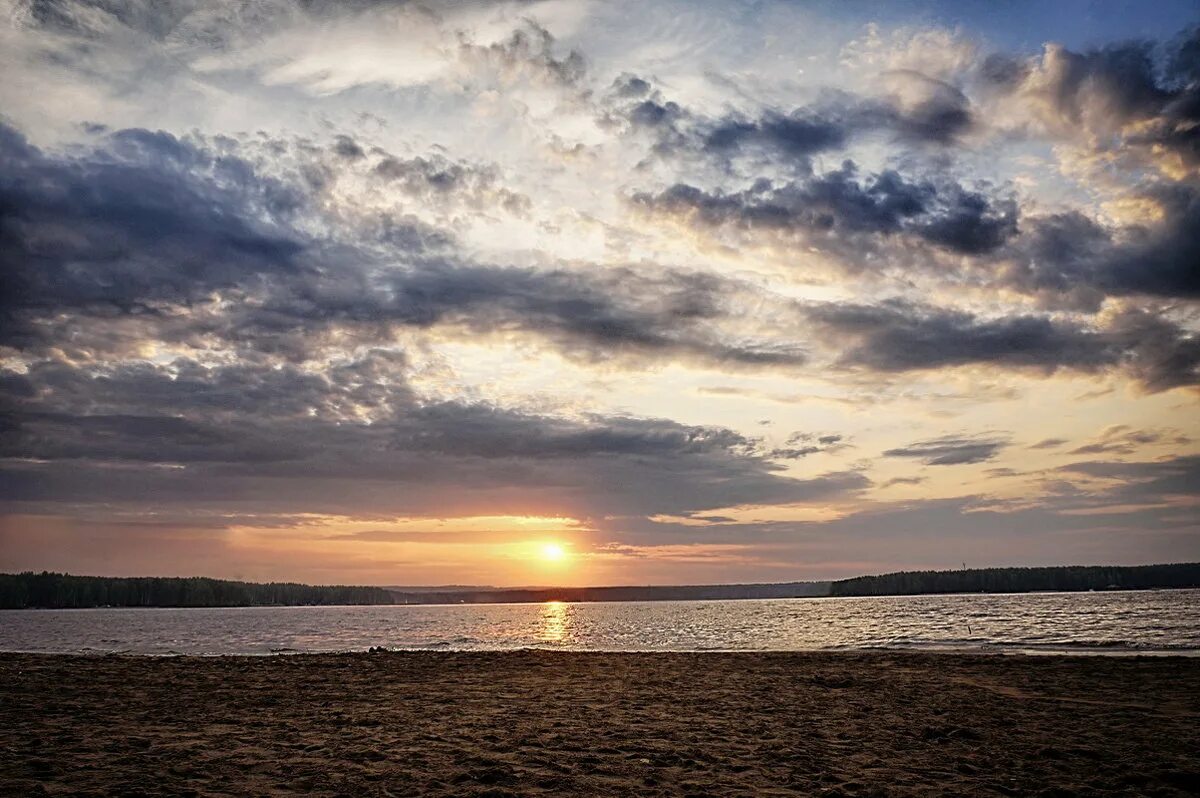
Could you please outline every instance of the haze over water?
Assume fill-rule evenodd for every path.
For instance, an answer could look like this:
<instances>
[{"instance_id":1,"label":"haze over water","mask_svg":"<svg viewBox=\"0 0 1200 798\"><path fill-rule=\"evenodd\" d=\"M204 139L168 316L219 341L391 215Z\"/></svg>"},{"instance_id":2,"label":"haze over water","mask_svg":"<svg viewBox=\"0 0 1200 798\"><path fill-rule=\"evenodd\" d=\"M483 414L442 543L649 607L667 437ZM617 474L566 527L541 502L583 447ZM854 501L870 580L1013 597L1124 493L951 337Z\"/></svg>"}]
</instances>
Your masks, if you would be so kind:
<instances>
[{"instance_id":1,"label":"haze over water","mask_svg":"<svg viewBox=\"0 0 1200 798\"><path fill-rule=\"evenodd\" d=\"M625 602L412 606L282 607L179 609L18 610L0 612L0 650L71 653L200 654L255 654L360 650L375 646L401 649L500 650L533 647L570 650L692 651L697 650L809 650L886 648L1016 650L1109 653L1200 652L1200 590L1101 593L1059 593L674 602Z\"/></svg>"}]
</instances>

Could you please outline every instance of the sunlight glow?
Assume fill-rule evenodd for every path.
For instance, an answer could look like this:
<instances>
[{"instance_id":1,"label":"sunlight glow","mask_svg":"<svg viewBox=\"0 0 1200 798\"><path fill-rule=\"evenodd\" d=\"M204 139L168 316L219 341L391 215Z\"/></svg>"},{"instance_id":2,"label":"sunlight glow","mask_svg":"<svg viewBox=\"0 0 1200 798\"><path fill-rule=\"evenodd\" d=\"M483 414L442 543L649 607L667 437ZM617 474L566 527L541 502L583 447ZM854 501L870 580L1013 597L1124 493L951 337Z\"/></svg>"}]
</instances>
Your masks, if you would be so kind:
<instances>
[{"instance_id":1,"label":"sunlight glow","mask_svg":"<svg viewBox=\"0 0 1200 798\"><path fill-rule=\"evenodd\" d=\"M562 562L567 558L568 553L565 547L560 544L551 542L543 544L540 549L540 555L543 560L550 562Z\"/></svg>"},{"instance_id":2,"label":"sunlight glow","mask_svg":"<svg viewBox=\"0 0 1200 798\"><path fill-rule=\"evenodd\" d=\"M544 643L563 643L570 633L571 617L568 605L560 601L548 601L543 606L541 617L541 625L538 637Z\"/></svg>"}]
</instances>

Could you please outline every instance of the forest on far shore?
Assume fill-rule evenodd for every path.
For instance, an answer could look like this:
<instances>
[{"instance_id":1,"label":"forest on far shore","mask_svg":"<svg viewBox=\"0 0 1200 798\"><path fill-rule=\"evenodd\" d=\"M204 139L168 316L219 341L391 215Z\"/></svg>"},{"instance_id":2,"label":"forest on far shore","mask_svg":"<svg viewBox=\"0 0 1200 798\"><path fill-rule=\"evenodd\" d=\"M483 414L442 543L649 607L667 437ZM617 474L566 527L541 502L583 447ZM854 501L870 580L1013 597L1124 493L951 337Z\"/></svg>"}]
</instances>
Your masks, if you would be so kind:
<instances>
[{"instance_id":1,"label":"forest on far shore","mask_svg":"<svg viewBox=\"0 0 1200 798\"><path fill-rule=\"evenodd\" d=\"M196 577L138 577L134 578L81 576L47 572L25 572L18 574L0 574L0 608L82 608L107 606L122 607L210 607L296 605L360 605L393 603L392 593L380 587L354 586L316 586L294 583L255 583Z\"/></svg>"},{"instance_id":2,"label":"forest on far shore","mask_svg":"<svg viewBox=\"0 0 1200 798\"><path fill-rule=\"evenodd\" d=\"M0 574L0 608L177 607L236 607L240 606L523 603L553 601L628 601L839 597L959 593L1013 593L1017 592L1115 590L1200 587L1200 562L1141 566L1076 566L1020 567L904 572L858 577L832 582L805 582L766 584L561 588L429 590L410 588L401 591L369 586L314 586L295 583L254 583L197 577L95 577L46 572L36 573Z\"/></svg>"},{"instance_id":3,"label":"forest on far shore","mask_svg":"<svg viewBox=\"0 0 1200 798\"><path fill-rule=\"evenodd\" d=\"M831 583L831 596L870 596L948 593L998 593L1056 591L1070 592L1074 591L1200 587L1200 563L1180 563L1139 566L1074 566L1016 567L931 571L898 572L881 575L856 577Z\"/></svg>"}]
</instances>

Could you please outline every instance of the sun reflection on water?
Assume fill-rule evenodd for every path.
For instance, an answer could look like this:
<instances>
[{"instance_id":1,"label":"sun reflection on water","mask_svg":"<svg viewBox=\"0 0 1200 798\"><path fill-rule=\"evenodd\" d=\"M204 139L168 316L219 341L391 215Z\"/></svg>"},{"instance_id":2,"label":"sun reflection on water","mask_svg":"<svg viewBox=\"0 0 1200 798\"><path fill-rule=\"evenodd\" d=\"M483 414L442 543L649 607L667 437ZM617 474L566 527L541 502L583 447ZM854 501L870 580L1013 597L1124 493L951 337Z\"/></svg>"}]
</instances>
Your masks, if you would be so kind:
<instances>
[{"instance_id":1,"label":"sun reflection on water","mask_svg":"<svg viewBox=\"0 0 1200 798\"><path fill-rule=\"evenodd\" d=\"M561 601L548 601L543 605L540 617L540 626L538 638L541 642L558 644L564 642L570 636L571 624L571 613L569 605Z\"/></svg>"}]
</instances>

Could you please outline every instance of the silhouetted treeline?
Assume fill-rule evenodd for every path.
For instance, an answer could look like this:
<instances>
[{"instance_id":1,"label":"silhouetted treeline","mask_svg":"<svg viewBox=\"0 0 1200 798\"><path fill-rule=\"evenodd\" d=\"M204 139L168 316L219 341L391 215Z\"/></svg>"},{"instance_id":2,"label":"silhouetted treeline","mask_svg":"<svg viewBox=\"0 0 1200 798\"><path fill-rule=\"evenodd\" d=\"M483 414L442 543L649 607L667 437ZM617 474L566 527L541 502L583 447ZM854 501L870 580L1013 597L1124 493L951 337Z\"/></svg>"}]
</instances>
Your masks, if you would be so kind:
<instances>
[{"instance_id":1,"label":"silhouetted treeline","mask_svg":"<svg viewBox=\"0 0 1200 798\"><path fill-rule=\"evenodd\" d=\"M392 593L379 587L345 586L315 586L293 583L252 583L197 577L184 578L154 577L123 578L80 576L48 572L16 574L0 574L0 608L79 608L109 606L136 607L222 607L227 606L393 604Z\"/></svg>"},{"instance_id":2,"label":"silhouetted treeline","mask_svg":"<svg viewBox=\"0 0 1200 798\"><path fill-rule=\"evenodd\" d=\"M568 588L489 589L441 590L435 592L417 591L393 591L396 603L427 604L537 603L551 601L585 602L608 601L658 601L681 600L789 598L827 596L829 591L829 582L794 582L789 583L670 586L624 586Z\"/></svg>"},{"instance_id":3,"label":"silhouetted treeline","mask_svg":"<svg viewBox=\"0 0 1200 798\"><path fill-rule=\"evenodd\" d=\"M118 578L78 576L49 572L0 575L0 608L79 608L109 606L142 607L217 607L226 606L420 604L570 601L575 602L779 598L985 592L995 593L1200 587L1200 562L1144 566L1076 566L901 572L829 582L674 586L635 586L568 588L440 590L433 592L389 590L381 587L351 586L315 586L293 583L252 583L196 577L188 578L160 577Z\"/></svg>"},{"instance_id":4,"label":"silhouetted treeline","mask_svg":"<svg viewBox=\"0 0 1200 798\"><path fill-rule=\"evenodd\" d=\"M899 572L875 576L865 576L832 582L831 596L865 596L977 592L1000 593L1047 591L1071 591L1200 587L1200 562L1141 566L1076 566L995 568L940 571Z\"/></svg>"}]
</instances>

